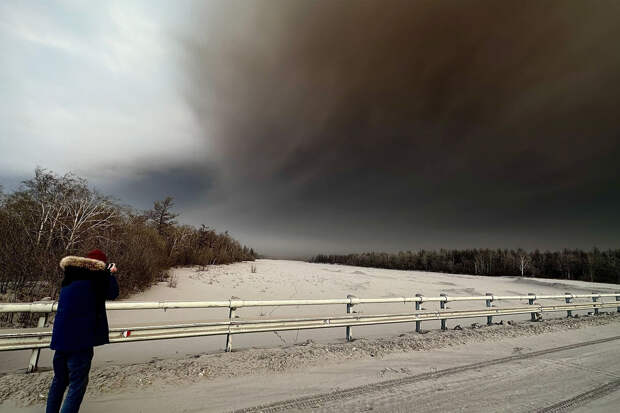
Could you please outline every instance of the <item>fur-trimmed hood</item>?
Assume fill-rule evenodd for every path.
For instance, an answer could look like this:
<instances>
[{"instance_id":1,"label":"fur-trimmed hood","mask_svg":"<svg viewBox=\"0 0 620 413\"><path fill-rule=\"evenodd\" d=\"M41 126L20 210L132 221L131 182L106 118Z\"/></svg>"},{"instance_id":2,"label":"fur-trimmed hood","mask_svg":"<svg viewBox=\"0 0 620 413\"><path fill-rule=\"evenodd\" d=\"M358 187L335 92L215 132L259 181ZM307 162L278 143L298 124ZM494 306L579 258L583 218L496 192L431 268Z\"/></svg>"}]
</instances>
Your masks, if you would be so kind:
<instances>
[{"instance_id":1,"label":"fur-trimmed hood","mask_svg":"<svg viewBox=\"0 0 620 413\"><path fill-rule=\"evenodd\" d=\"M98 260L83 257L73 256L68 256L63 258L60 262L60 268L64 270L67 268L72 267L94 271L100 271L105 270L106 266L105 262Z\"/></svg>"}]
</instances>

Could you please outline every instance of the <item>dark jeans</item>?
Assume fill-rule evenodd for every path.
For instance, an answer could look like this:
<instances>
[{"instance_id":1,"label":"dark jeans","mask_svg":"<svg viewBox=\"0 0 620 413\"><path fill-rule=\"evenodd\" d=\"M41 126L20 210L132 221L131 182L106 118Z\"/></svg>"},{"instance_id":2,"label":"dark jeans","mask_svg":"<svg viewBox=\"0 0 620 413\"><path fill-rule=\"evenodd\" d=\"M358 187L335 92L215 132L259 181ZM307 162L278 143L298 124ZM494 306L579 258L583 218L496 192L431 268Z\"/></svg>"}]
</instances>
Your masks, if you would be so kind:
<instances>
[{"instance_id":1,"label":"dark jeans","mask_svg":"<svg viewBox=\"0 0 620 413\"><path fill-rule=\"evenodd\" d=\"M56 351L53 359L54 377L48 395L46 413L58 413L60 409L64 393L67 387L69 387L65 400L62 406L62 413L71 413L78 412L88 383L88 377L93 355L93 347L83 350L70 352Z\"/></svg>"}]
</instances>

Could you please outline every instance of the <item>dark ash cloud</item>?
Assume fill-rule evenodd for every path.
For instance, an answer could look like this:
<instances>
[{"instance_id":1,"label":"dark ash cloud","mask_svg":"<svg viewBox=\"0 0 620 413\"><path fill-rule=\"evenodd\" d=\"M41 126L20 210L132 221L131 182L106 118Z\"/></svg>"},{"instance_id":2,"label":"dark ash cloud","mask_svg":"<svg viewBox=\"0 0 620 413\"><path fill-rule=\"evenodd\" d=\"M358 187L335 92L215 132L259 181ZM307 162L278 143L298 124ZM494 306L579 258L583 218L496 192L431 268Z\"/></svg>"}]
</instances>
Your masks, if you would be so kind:
<instances>
[{"instance_id":1,"label":"dark ash cloud","mask_svg":"<svg viewBox=\"0 0 620 413\"><path fill-rule=\"evenodd\" d=\"M210 211L213 217L249 233L257 247L271 253L303 254L339 247L340 251L371 249L383 250L471 246L560 248L566 246L617 245L620 240L620 180L617 171L620 160L620 125L616 117L620 94L619 5L615 2L379 1L288 1L212 2L197 8L182 39L186 80L182 89L202 128L211 164L218 172L217 198L227 200ZM260 233L274 234L270 245L260 246Z\"/></svg>"}]
</instances>

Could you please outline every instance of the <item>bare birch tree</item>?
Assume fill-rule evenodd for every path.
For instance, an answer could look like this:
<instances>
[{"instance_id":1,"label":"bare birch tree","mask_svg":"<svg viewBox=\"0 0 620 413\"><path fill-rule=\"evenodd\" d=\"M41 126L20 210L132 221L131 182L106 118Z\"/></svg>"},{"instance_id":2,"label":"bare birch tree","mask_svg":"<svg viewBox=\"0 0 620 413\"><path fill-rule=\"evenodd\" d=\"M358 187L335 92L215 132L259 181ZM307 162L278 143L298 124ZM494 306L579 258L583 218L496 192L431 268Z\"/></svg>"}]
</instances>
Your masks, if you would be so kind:
<instances>
[{"instance_id":1,"label":"bare birch tree","mask_svg":"<svg viewBox=\"0 0 620 413\"><path fill-rule=\"evenodd\" d=\"M66 217L62 222L63 230L63 238L65 242L64 251L72 251L90 236L97 238L104 238L104 233L114 224L114 220L118 215L118 208L114 205L110 199L101 195L94 191L90 191L87 187L79 187L72 190L70 195L66 201L66 208L67 212Z\"/></svg>"},{"instance_id":2,"label":"bare birch tree","mask_svg":"<svg viewBox=\"0 0 620 413\"><path fill-rule=\"evenodd\" d=\"M519 265L519 269L522 277L523 276L524 276L530 265L531 261L531 259L529 255L524 251L520 249L518 251Z\"/></svg>"}]
</instances>

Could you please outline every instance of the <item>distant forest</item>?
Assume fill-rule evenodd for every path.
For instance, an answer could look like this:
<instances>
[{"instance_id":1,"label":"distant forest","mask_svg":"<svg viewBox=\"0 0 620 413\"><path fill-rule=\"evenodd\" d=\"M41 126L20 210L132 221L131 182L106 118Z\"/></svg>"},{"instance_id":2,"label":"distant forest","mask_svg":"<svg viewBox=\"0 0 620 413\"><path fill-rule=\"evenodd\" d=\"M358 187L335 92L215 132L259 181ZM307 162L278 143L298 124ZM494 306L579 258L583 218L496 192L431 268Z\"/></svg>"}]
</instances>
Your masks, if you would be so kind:
<instances>
[{"instance_id":1,"label":"distant forest","mask_svg":"<svg viewBox=\"0 0 620 413\"><path fill-rule=\"evenodd\" d=\"M116 262L119 269L118 277L122 295L126 296L146 288L155 282L166 279L168 269L173 266L225 264L257 258L255 251L234 240L227 232L219 233L204 225L197 227L179 224L176 219L179 215L174 212L174 201L171 197L154 202L152 210L140 211L120 204L112 198L90 188L86 180L72 174L60 176L43 169L36 169L34 177L23 182L18 190L4 195L0 189L0 301L33 301L47 296L57 298L63 274L59 267L60 258L67 255L82 255L97 247L106 253L110 262Z\"/></svg>"},{"instance_id":2,"label":"distant forest","mask_svg":"<svg viewBox=\"0 0 620 413\"><path fill-rule=\"evenodd\" d=\"M529 253L523 250L491 249L479 249L426 251L422 250L416 252L382 253L371 252L358 254L336 255L321 254L314 257L311 262L349 265L393 269L493 276L524 276L612 283L620 284L620 249L601 250L594 248L589 251L574 249L566 249L554 252L547 251L543 252L536 250Z\"/></svg>"}]
</instances>

